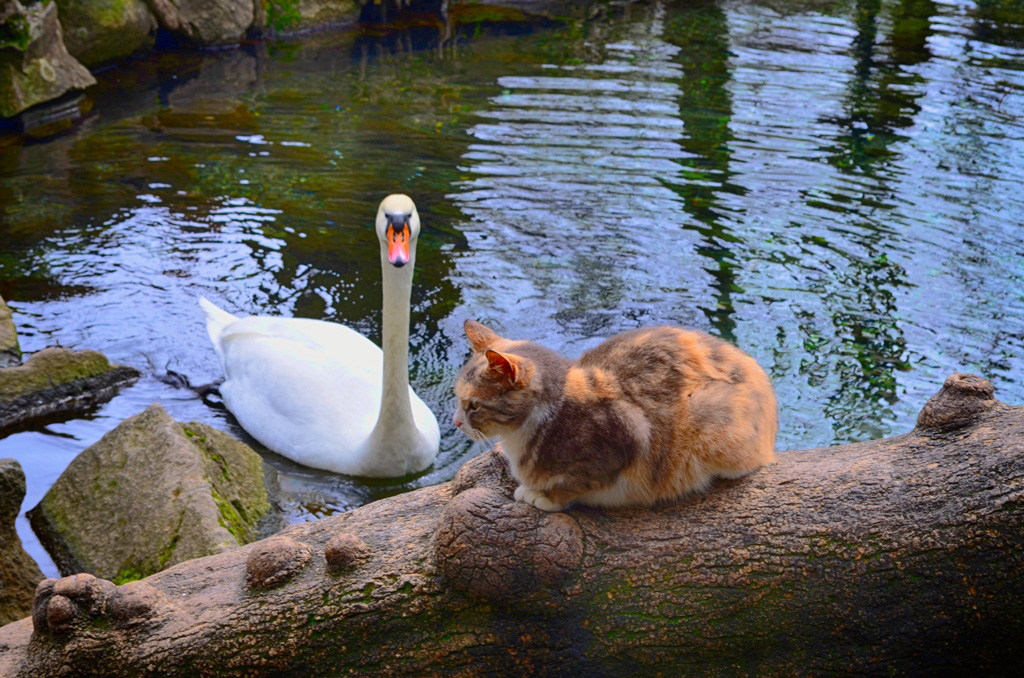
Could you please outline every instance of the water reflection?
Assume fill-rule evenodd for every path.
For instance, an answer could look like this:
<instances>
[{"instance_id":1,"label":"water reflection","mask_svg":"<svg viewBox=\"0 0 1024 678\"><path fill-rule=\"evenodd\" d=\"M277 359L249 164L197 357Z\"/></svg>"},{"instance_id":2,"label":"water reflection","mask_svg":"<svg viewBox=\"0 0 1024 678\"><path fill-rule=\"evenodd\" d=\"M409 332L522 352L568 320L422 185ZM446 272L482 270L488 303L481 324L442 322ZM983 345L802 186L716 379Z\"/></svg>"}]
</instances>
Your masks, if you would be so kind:
<instances>
[{"instance_id":1,"label":"water reflection","mask_svg":"<svg viewBox=\"0 0 1024 678\"><path fill-rule=\"evenodd\" d=\"M589 57L583 64L572 54L542 65L535 75L497 77L500 90L469 132L473 139L462 159L469 176L452 196L470 219L463 227L469 251L459 259L456 273L468 306L516 336L526 336L570 352L624 328L663 322L694 324L694 310L678 298L690 286L701 288L708 277L693 254L697 239L678 227L686 210L685 201L669 187L683 181L681 138L684 131L678 108L680 67L673 60L679 49L661 40L664 9L656 4L643 19L607 24L587 38ZM482 286L480 272L487 270L489 282Z\"/></svg>"},{"instance_id":2,"label":"water reflection","mask_svg":"<svg viewBox=\"0 0 1024 678\"><path fill-rule=\"evenodd\" d=\"M681 63L684 80L679 108L685 131L681 144L688 153L683 161L686 181L673 187L683 199L684 209L691 218L683 222L683 226L700 234L701 241L696 252L709 260L705 270L713 277L714 303L700 307L715 333L728 341L737 342L733 294L744 292L737 284L735 269L740 263L734 250L739 237L723 213L730 208L718 197L724 192L742 196L745 189L731 181L730 164L734 139L730 125L733 114L729 83L731 78L728 25L725 13L717 2L700 2L676 14L668 31L671 41L681 46L677 58Z\"/></svg>"},{"instance_id":3,"label":"water reflection","mask_svg":"<svg viewBox=\"0 0 1024 678\"><path fill-rule=\"evenodd\" d=\"M877 30L882 6L878 0L863 0L856 5L855 21L856 33L852 42L853 76L848 83L841 116L826 116L822 121L843 130L828 147L829 162L858 185L857 192L830 192L831 201L813 200L824 209L845 213L853 203L859 205L844 253L849 262L842 276L844 288L848 290L832 313L839 380L844 385L859 383L859 389L843 388L834 394L825 408L840 439L859 439L877 432L877 424L866 424L858 413L870 407L880 413L879 420L895 418L890 406L898 402L896 370L910 370L907 345L899 324L898 288L909 285L905 269L891 253L900 249L903 236L879 217L889 209L901 178L899 168L892 166L897 144L906 138L897 131L911 126L921 108L917 101L924 93L920 76L912 68L930 59L927 43L931 34L930 18L936 7L932 2L904 1L894 7L889 39L880 42Z\"/></svg>"}]
</instances>

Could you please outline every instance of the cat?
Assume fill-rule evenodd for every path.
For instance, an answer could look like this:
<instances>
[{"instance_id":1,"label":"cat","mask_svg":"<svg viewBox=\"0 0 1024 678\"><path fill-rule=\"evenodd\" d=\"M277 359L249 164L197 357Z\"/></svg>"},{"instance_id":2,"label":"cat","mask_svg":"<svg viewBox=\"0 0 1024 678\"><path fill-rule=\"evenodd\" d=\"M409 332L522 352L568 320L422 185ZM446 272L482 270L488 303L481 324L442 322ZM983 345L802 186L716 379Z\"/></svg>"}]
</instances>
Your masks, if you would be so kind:
<instances>
[{"instance_id":1,"label":"cat","mask_svg":"<svg viewBox=\"0 0 1024 678\"><path fill-rule=\"evenodd\" d=\"M609 338L574 361L530 341L505 339L480 322L465 320L464 328L472 353L454 384L457 403L453 424L474 440L499 439L518 485L513 497L545 511L560 511L572 503L607 507L660 504L706 488L714 477L737 478L775 460L774 447L778 425L776 399L769 378L757 362L735 346L702 332L666 326L627 331Z\"/></svg>"}]
</instances>

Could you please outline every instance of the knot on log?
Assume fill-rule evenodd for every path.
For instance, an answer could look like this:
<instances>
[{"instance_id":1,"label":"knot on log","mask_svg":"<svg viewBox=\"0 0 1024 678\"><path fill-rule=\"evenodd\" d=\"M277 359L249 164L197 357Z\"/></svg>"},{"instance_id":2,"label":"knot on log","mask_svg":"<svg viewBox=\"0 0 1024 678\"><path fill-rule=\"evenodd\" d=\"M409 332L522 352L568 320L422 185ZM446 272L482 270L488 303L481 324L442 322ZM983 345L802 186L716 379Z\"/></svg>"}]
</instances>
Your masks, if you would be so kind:
<instances>
[{"instance_id":1,"label":"knot on log","mask_svg":"<svg viewBox=\"0 0 1024 678\"><path fill-rule=\"evenodd\" d=\"M994 388L988 380L971 374L957 373L948 377L940 391L930 398L919 413L917 420L917 429L938 432L947 432L967 426L977 420L978 416L997 402L994 397Z\"/></svg>"},{"instance_id":2,"label":"knot on log","mask_svg":"<svg viewBox=\"0 0 1024 678\"><path fill-rule=\"evenodd\" d=\"M439 572L456 587L493 601L509 600L534 592L541 585L554 585L579 568L583 553L583 532L575 519L564 513L546 513L524 503L511 501L494 490L487 488L472 488L456 496L449 504L442 515L435 541L435 559Z\"/></svg>"},{"instance_id":3,"label":"knot on log","mask_svg":"<svg viewBox=\"0 0 1024 678\"><path fill-rule=\"evenodd\" d=\"M59 579L48 578L41 581L37 587L33 607L33 628L40 633L64 634L72 631L78 621L93 619L106 614L109 595L117 588L112 582L98 578L90 574L82 573Z\"/></svg>"},{"instance_id":4,"label":"knot on log","mask_svg":"<svg viewBox=\"0 0 1024 678\"><path fill-rule=\"evenodd\" d=\"M492 449L464 463L452 480L452 489L453 495L457 495L469 489L476 487L488 487L499 491L511 499L518 484L512 475L507 459L502 451L500 443Z\"/></svg>"},{"instance_id":5,"label":"knot on log","mask_svg":"<svg viewBox=\"0 0 1024 678\"><path fill-rule=\"evenodd\" d=\"M116 588L110 595L107 603L109 615L119 627L141 622L154 616L157 611L168 606L168 602L164 594L151 585L143 581L133 581Z\"/></svg>"},{"instance_id":6,"label":"knot on log","mask_svg":"<svg viewBox=\"0 0 1024 678\"><path fill-rule=\"evenodd\" d=\"M286 536L275 536L256 543L246 562L247 583L251 589L270 588L284 582L298 572L308 561L312 554L309 547Z\"/></svg>"},{"instance_id":7,"label":"knot on log","mask_svg":"<svg viewBox=\"0 0 1024 678\"><path fill-rule=\"evenodd\" d=\"M331 538L325 545L325 554L328 570L335 573L352 567L369 557L369 548L364 541L355 535L345 534L340 534Z\"/></svg>"}]
</instances>

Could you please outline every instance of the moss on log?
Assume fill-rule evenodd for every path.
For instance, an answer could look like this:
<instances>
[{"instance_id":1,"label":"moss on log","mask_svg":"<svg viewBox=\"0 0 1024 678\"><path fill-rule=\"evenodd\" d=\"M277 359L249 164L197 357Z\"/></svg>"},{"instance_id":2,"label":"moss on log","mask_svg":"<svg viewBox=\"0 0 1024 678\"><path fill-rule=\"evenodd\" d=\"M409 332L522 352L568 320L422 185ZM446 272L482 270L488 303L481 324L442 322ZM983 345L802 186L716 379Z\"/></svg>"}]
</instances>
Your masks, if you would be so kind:
<instances>
[{"instance_id":1,"label":"moss on log","mask_svg":"<svg viewBox=\"0 0 1024 678\"><path fill-rule=\"evenodd\" d=\"M782 453L779 462L745 478L717 484L709 493L656 509L576 510L550 515L511 501L511 483L501 456L493 450L467 463L452 482L376 502L318 522L290 526L278 536L223 554L190 561L121 588L85 575L41 582L32 617L0 628L0 674L14 676L338 675L352 671L383 675L778 675L843 673L949 675L972 671L995 676L1019 669L1024 591L1024 409L996 402L986 381L955 374L924 409L914 432L878 441Z\"/></svg>"}]
</instances>

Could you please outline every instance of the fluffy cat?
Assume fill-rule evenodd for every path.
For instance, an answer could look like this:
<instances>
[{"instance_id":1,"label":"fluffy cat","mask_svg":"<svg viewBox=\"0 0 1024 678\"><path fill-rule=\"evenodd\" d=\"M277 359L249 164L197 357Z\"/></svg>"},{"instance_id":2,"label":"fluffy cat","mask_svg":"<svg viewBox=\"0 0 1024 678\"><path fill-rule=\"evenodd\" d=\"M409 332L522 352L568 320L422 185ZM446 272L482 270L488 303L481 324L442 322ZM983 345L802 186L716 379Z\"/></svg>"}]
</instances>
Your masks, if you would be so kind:
<instances>
[{"instance_id":1,"label":"fluffy cat","mask_svg":"<svg viewBox=\"0 0 1024 678\"><path fill-rule=\"evenodd\" d=\"M773 461L777 422L776 400L769 378L755 361L735 346L704 333L665 326L623 332L586 352L575 362L532 342L504 339L480 322L467 320L463 326L473 352L454 385L458 403L452 422L473 440L500 439L518 485L514 498L546 511L558 511L573 503L601 506L651 505L706 488L714 477L737 478Z\"/></svg>"}]
</instances>

